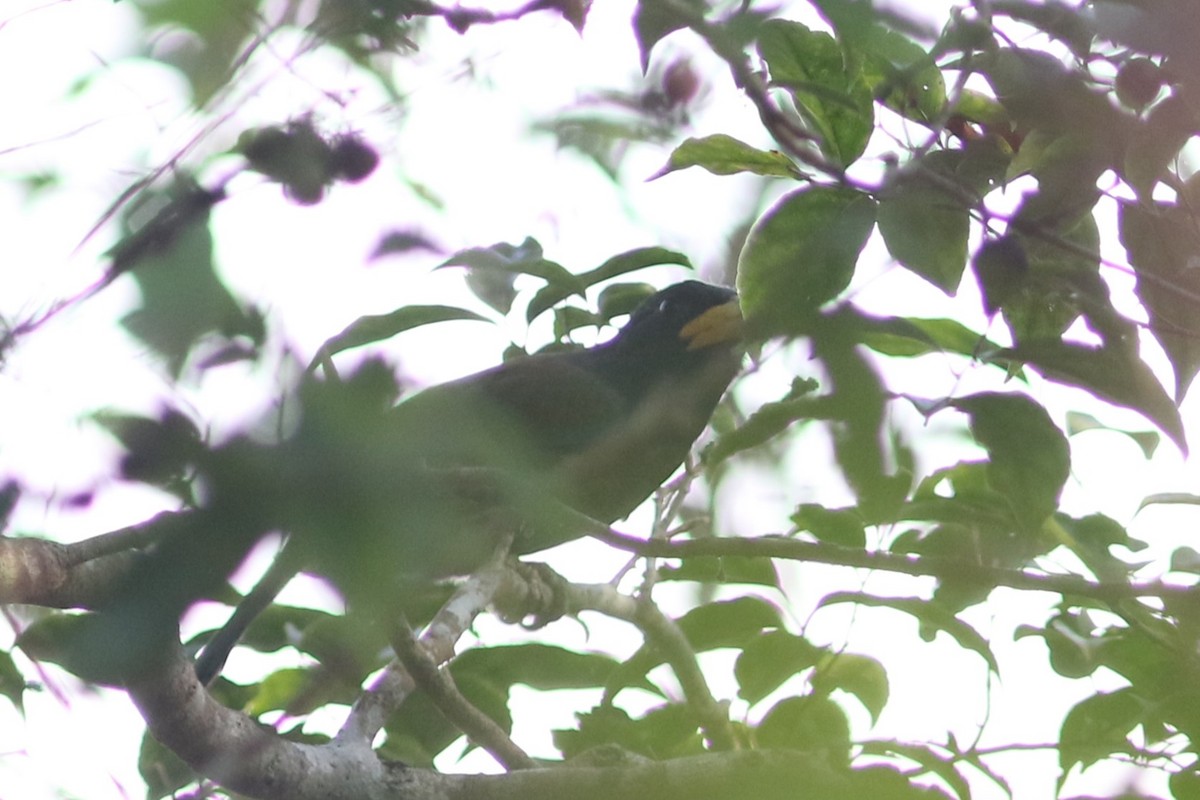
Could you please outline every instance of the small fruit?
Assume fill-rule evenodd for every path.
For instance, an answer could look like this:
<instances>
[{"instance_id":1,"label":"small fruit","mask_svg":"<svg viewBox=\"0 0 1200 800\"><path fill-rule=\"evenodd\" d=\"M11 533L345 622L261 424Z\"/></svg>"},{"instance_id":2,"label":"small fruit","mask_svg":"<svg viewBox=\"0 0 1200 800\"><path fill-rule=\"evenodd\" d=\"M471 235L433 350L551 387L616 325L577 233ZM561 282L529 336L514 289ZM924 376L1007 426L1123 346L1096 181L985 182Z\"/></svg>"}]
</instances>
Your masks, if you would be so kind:
<instances>
[{"instance_id":1,"label":"small fruit","mask_svg":"<svg viewBox=\"0 0 1200 800\"><path fill-rule=\"evenodd\" d=\"M1119 68L1114 82L1116 94L1120 102L1131 109L1140 110L1157 98L1164 82L1161 68L1148 58L1139 57L1130 59Z\"/></svg>"}]
</instances>

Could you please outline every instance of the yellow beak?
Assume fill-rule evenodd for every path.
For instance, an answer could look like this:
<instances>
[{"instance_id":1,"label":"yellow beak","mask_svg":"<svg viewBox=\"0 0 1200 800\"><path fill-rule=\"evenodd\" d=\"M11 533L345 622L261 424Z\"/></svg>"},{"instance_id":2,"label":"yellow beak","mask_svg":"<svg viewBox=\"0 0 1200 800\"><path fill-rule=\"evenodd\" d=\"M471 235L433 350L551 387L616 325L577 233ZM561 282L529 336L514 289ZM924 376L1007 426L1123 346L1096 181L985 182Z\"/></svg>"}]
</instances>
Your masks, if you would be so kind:
<instances>
[{"instance_id":1,"label":"yellow beak","mask_svg":"<svg viewBox=\"0 0 1200 800\"><path fill-rule=\"evenodd\" d=\"M715 345L731 343L742 338L744 330L744 321L738 299L734 298L724 304L710 308L688 323L680 331L679 337L687 343L687 350L692 351Z\"/></svg>"}]
</instances>

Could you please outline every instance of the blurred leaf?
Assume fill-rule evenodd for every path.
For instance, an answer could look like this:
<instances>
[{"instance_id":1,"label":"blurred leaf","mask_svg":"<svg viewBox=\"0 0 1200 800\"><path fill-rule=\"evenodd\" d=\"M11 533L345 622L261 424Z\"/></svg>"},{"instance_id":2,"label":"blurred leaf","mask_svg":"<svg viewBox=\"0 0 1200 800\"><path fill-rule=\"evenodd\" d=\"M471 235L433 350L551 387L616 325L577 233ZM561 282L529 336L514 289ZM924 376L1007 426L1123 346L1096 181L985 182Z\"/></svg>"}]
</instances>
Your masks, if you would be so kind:
<instances>
[{"instance_id":1,"label":"blurred leaf","mask_svg":"<svg viewBox=\"0 0 1200 800\"><path fill-rule=\"evenodd\" d=\"M633 26L639 49L642 72L646 74L654 46L662 39L673 32L687 26L688 20L684 11L702 17L707 10L707 4L702 0L682 0L678 8L673 3L662 0L639 0L633 18Z\"/></svg>"},{"instance_id":2,"label":"blurred leaf","mask_svg":"<svg viewBox=\"0 0 1200 800\"><path fill-rule=\"evenodd\" d=\"M1029 273L1029 262L1023 243L1013 235L986 239L976 252L971 264L980 287L983 307L986 314L993 315L1020 294L1026 283Z\"/></svg>"},{"instance_id":3,"label":"blurred leaf","mask_svg":"<svg viewBox=\"0 0 1200 800\"><path fill-rule=\"evenodd\" d=\"M800 505L790 518L799 530L809 532L820 541L845 547L862 548L866 543L865 523L856 509L828 509L818 504L806 503Z\"/></svg>"},{"instance_id":4,"label":"blurred leaf","mask_svg":"<svg viewBox=\"0 0 1200 800\"><path fill-rule=\"evenodd\" d=\"M381 237L368 257L368 261L375 261L387 256L408 254L414 251L425 251L433 253L443 253L443 248L424 233L415 229L395 229L387 232Z\"/></svg>"},{"instance_id":5,"label":"blurred leaf","mask_svg":"<svg viewBox=\"0 0 1200 800\"><path fill-rule=\"evenodd\" d=\"M800 178L802 173L789 157L778 151L763 151L726 134L715 134L707 137L687 139L672 152L666 165L647 180L654 180L677 170L698 166L716 175L728 175L747 172L762 176Z\"/></svg>"},{"instance_id":6,"label":"blurred leaf","mask_svg":"<svg viewBox=\"0 0 1200 800\"><path fill-rule=\"evenodd\" d=\"M818 413L822 402L808 396L818 388L816 382L797 379L784 399L762 405L740 427L724 433L709 447L704 450L702 457L706 466L711 468L737 453L758 447L786 430L798 420L812 419Z\"/></svg>"},{"instance_id":7,"label":"blurred leaf","mask_svg":"<svg viewBox=\"0 0 1200 800\"><path fill-rule=\"evenodd\" d=\"M1129 125L1104 94L1090 89L1091 81L1084 75L1067 66L1056 57L1046 52L1015 47L1005 47L978 59L983 74L993 87L997 98L1018 125L1027 129L1043 129L1054 132L1090 130L1100 139L1119 136Z\"/></svg>"},{"instance_id":8,"label":"blurred leaf","mask_svg":"<svg viewBox=\"0 0 1200 800\"><path fill-rule=\"evenodd\" d=\"M540 278L549 284L572 288L578 287L576 277L558 263L545 259L541 245L533 237L528 237L519 245L498 243L491 246L465 249L454 254L440 264L438 268L462 266L481 271L496 270L517 274L525 274Z\"/></svg>"},{"instance_id":9,"label":"blurred leaf","mask_svg":"<svg viewBox=\"0 0 1200 800\"><path fill-rule=\"evenodd\" d=\"M197 780L199 776L176 755L156 740L148 732L143 735L138 757L138 772L146 784L146 800L158 800L165 797L178 797L180 790Z\"/></svg>"},{"instance_id":10,"label":"blurred leaf","mask_svg":"<svg viewBox=\"0 0 1200 800\"><path fill-rule=\"evenodd\" d=\"M702 652L723 647L738 647L755 638L763 631L783 627L779 609L765 600L750 595L731 600L714 602L693 608L676 621L695 651Z\"/></svg>"},{"instance_id":11,"label":"blurred leaf","mask_svg":"<svg viewBox=\"0 0 1200 800\"><path fill-rule=\"evenodd\" d=\"M824 696L813 695L784 698L771 709L756 728L757 746L764 748L784 748L824 754L833 763L843 765L849 762L850 736L849 724L844 712L836 703Z\"/></svg>"},{"instance_id":12,"label":"blurred leaf","mask_svg":"<svg viewBox=\"0 0 1200 800\"><path fill-rule=\"evenodd\" d=\"M937 777L947 784L960 800L970 800L971 795L970 785L956 767L960 760L966 761L983 771L1003 789L1007 789L1006 783L997 775L969 756L963 758L958 754L943 755L936 749L930 746L883 740L862 743L862 752L867 755L906 759L917 764L927 773ZM1006 795L1011 799L1013 794L1007 790Z\"/></svg>"},{"instance_id":13,"label":"blurred leaf","mask_svg":"<svg viewBox=\"0 0 1200 800\"><path fill-rule=\"evenodd\" d=\"M490 322L488 318L469 310L445 305L410 305L385 314L361 316L338 334L326 341L309 366L310 371L323 359L343 351L385 340L407 330L439 322L462 320Z\"/></svg>"},{"instance_id":14,"label":"blurred leaf","mask_svg":"<svg viewBox=\"0 0 1200 800\"><path fill-rule=\"evenodd\" d=\"M467 269L466 284L475 296L502 315L508 315L517 294L515 287L517 273L493 269Z\"/></svg>"},{"instance_id":15,"label":"blurred leaf","mask_svg":"<svg viewBox=\"0 0 1200 800\"><path fill-rule=\"evenodd\" d=\"M1127 738L1144 716L1142 705L1131 689L1125 688L1109 693L1098 693L1079 702L1067 713L1060 732L1059 759L1063 779L1076 763L1086 767L1115 753L1133 754L1134 748Z\"/></svg>"},{"instance_id":16,"label":"blurred leaf","mask_svg":"<svg viewBox=\"0 0 1200 800\"><path fill-rule=\"evenodd\" d=\"M765 630L782 629L780 610L760 597L746 596L736 599L709 603L692 608L676 622L694 651L702 652L725 647L741 647L754 640ZM625 687L637 685L646 686L644 678L649 671L665 661L664 654L652 643L646 643L609 676L605 691L607 702Z\"/></svg>"},{"instance_id":17,"label":"blurred leaf","mask_svg":"<svg viewBox=\"0 0 1200 800\"><path fill-rule=\"evenodd\" d=\"M609 656L592 653L582 653L552 645L532 643L471 649L459 655L453 662L453 673L456 679L469 675L484 677L506 690L514 684L520 684L542 691L601 687L620 663Z\"/></svg>"},{"instance_id":18,"label":"blurred leaf","mask_svg":"<svg viewBox=\"0 0 1200 800\"><path fill-rule=\"evenodd\" d=\"M1174 397L1177 403L1182 401L1200 369L1200 328L1195 311L1200 293L1200 277L1193 266L1200 260L1200 238L1191 208L1157 203L1146 205L1126 201L1118 204L1118 218L1120 240L1137 275L1137 295L1148 312L1151 332L1165 350L1175 375ZM1151 419L1162 427L1162 423L1150 414Z\"/></svg>"},{"instance_id":19,"label":"blurred leaf","mask_svg":"<svg viewBox=\"0 0 1200 800\"><path fill-rule=\"evenodd\" d=\"M27 687L27 683L8 650L0 650L0 696L6 696L20 714L24 715L24 692Z\"/></svg>"},{"instance_id":20,"label":"blurred leaf","mask_svg":"<svg viewBox=\"0 0 1200 800\"><path fill-rule=\"evenodd\" d=\"M748 237L739 259L737 284L743 310L750 325L764 336L803 333L816 310L844 290L853 275L858 257L874 225L876 204L869 196L852 190L824 187L798 189L784 196L756 222Z\"/></svg>"},{"instance_id":21,"label":"blurred leaf","mask_svg":"<svg viewBox=\"0 0 1200 800\"><path fill-rule=\"evenodd\" d=\"M124 675L117 669L119 660L114 654L96 650L90 646L96 639L94 632L104 629L104 621L95 613L74 614L54 613L37 620L26 628L17 639L16 644L31 660L52 662L86 682L114 686L122 685ZM80 642L90 645L85 648Z\"/></svg>"},{"instance_id":22,"label":"blurred leaf","mask_svg":"<svg viewBox=\"0 0 1200 800\"><path fill-rule=\"evenodd\" d=\"M826 371L831 390L828 397L832 413L830 420L835 456L843 475L856 496L859 511L866 520L889 520L906 498L911 482L911 473L904 468L900 448L893 446L900 440L885 434L885 393L881 377L859 345L856 314L850 307L843 307L814 319L810 335L813 351Z\"/></svg>"},{"instance_id":23,"label":"blurred leaf","mask_svg":"<svg viewBox=\"0 0 1200 800\"><path fill-rule=\"evenodd\" d=\"M780 578L773 559L743 556L702 556L684 559L678 567L666 565L658 567L658 581L692 581L709 584L744 584L768 586L780 589Z\"/></svg>"},{"instance_id":24,"label":"blurred leaf","mask_svg":"<svg viewBox=\"0 0 1200 800\"><path fill-rule=\"evenodd\" d=\"M1032 365L1048 378L1069 385L1079 386L1101 398L1141 413L1168 435L1183 452L1187 452L1186 434L1177 408L1168 396L1149 367L1134 354L1124 348L1098 347L1056 341L1024 343L1003 353L1009 358Z\"/></svg>"},{"instance_id":25,"label":"blurred leaf","mask_svg":"<svg viewBox=\"0 0 1200 800\"><path fill-rule=\"evenodd\" d=\"M1042 232L1051 236L1029 235L1019 232L1005 239L1019 245L1026 260L1026 273L1013 288L1015 292L1002 303L1003 318L1016 342L1057 340L1082 313L1086 316L1089 326L1105 340L1120 343L1130 334L1129 323L1112 308L1106 285L1099 276L1099 231L1094 216L1088 213L1068 227Z\"/></svg>"},{"instance_id":26,"label":"blurred leaf","mask_svg":"<svg viewBox=\"0 0 1200 800\"><path fill-rule=\"evenodd\" d=\"M554 742L567 760L598 747L615 745L654 760L703 753L703 744L699 735L697 722L691 710L684 704L672 704L653 708L640 718L634 719L625 710L609 705L600 705L589 712L578 715L579 723L576 730L557 730L553 732Z\"/></svg>"},{"instance_id":27,"label":"blurred leaf","mask_svg":"<svg viewBox=\"0 0 1200 800\"><path fill-rule=\"evenodd\" d=\"M764 632L745 646L734 665L734 674L739 686L738 695L751 704L757 703L788 680L804 670L814 666L826 651L805 639L782 630L772 630Z\"/></svg>"},{"instance_id":28,"label":"blurred leaf","mask_svg":"<svg viewBox=\"0 0 1200 800\"><path fill-rule=\"evenodd\" d=\"M1022 394L982 393L952 401L951 405L969 415L971 430L977 442L988 451L989 461L987 471L989 484L1008 498L1017 517L1027 529L1036 530L1057 509L1059 496L1070 472L1070 452L1066 438L1042 406Z\"/></svg>"},{"instance_id":29,"label":"blurred leaf","mask_svg":"<svg viewBox=\"0 0 1200 800\"><path fill-rule=\"evenodd\" d=\"M617 283L604 287L597 299L597 308L599 317L609 324L616 317L630 314L658 289L652 285L645 283Z\"/></svg>"},{"instance_id":30,"label":"blurred leaf","mask_svg":"<svg viewBox=\"0 0 1200 800\"><path fill-rule=\"evenodd\" d=\"M868 711L875 723L886 704L890 693L890 689L886 671L881 663L872 657L848 653L831 653L819 663L812 679L813 690L825 695L836 688L853 695Z\"/></svg>"},{"instance_id":31,"label":"blurred leaf","mask_svg":"<svg viewBox=\"0 0 1200 800\"><path fill-rule=\"evenodd\" d=\"M195 36L153 36L154 41L161 40L160 47L154 48L154 58L177 68L191 86L190 101L195 110L203 109L212 97L230 82L235 72L235 61L244 50L246 40L250 38L253 30L246 22L256 18L260 8L257 0L234 0L221 8L193 3L188 0L162 0L152 3L137 3L135 7L149 29L183 28Z\"/></svg>"},{"instance_id":32,"label":"blurred leaf","mask_svg":"<svg viewBox=\"0 0 1200 800\"><path fill-rule=\"evenodd\" d=\"M1105 425L1090 415L1081 412L1069 411L1066 416L1066 425L1068 437L1080 433L1093 430L1108 431L1124 435L1133 440L1142 451L1146 459L1151 459L1161 439L1159 434L1153 431L1130 431Z\"/></svg>"},{"instance_id":33,"label":"blurred leaf","mask_svg":"<svg viewBox=\"0 0 1200 800\"><path fill-rule=\"evenodd\" d=\"M1172 177L1169 167L1179 158L1181 149L1196 132L1199 120L1190 100L1178 94L1173 94L1154 106L1135 129L1129 141L1124 158L1124 177L1137 192L1139 199L1147 203L1152 203L1154 189L1162 180Z\"/></svg>"},{"instance_id":34,"label":"blurred leaf","mask_svg":"<svg viewBox=\"0 0 1200 800\"><path fill-rule=\"evenodd\" d=\"M685 254L662 247L641 247L613 256L597 267L573 277L571 283L553 282L540 290L530 302L526 312L526 321L531 322L542 313L574 294L582 296L584 291L594 285L630 272L653 266L672 264L691 268L691 263Z\"/></svg>"},{"instance_id":35,"label":"blurred leaf","mask_svg":"<svg viewBox=\"0 0 1200 800\"><path fill-rule=\"evenodd\" d=\"M992 672L999 674L998 663L990 648L988 641L973 628L937 602L914 597L902 598L880 597L860 592L845 591L829 594L820 601L818 608L846 602L872 607L889 608L906 613L917 619L922 628L922 637L928 641L932 639L933 632L939 631L947 633L963 648L975 652L983 658Z\"/></svg>"},{"instance_id":36,"label":"blurred leaf","mask_svg":"<svg viewBox=\"0 0 1200 800\"><path fill-rule=\"evenodd\" d=\"M203 337L216 332L226 337L243 335L258 343L264 336L262 319L252 310L243 309L217 277L213 256L213 239L208 223L212 206L221 195L183 184L163 194L147 194L140 204L128 212L123 220L127 235L111 250L112 262L107 280L129 271L141 291L141 305L122 318L122 326L165 358L170 372L177 377L194 345ZM133 221L156 203L160 204L148 221L134 228Z\"/></svg>"},{"instance_id":37,"label":"blurred leaf","mask_svg":"<svg viewBox=\"0 0 1200 800\"><path fill-rule=\"evenodd\" d=\"M799 22L773 19L763 24L759 32L758 52L768 66L772 82L790 89L798 110L818 136L818 144L825 155L838 165L848 166L861 156L874 129L873 95L867 82L857 67L847 62L838 43L828 33L812 31Z\"/></svg>"}]
</instances>

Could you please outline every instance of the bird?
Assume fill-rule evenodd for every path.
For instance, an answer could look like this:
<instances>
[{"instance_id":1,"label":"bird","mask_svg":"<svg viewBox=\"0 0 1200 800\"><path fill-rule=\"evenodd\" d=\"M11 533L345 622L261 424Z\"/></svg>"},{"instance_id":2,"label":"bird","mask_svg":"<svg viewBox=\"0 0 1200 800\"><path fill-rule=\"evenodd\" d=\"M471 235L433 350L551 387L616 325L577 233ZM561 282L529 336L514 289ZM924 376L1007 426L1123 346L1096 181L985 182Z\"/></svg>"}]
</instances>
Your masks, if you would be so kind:
<instances>
[{"instance_id":1,"label":"bird","mask_svg":"<svg viewBox=\"0 0 1200 800\"><path fill-rule=\"evenodd\" d=\"M320 563L339 587L354 592L381 579L385 572L430 580L469 574L493 557L502 531L489 523L500 510L511 521L511 556L528 555L584 535L577 522L554 512L564 506L605 525L628 516L679 468L708 424L717 405L741 367L743 326L736 291L691 279L665 288L645 298L611 339L588 348L518 357L481 372L424 389L386 411L379 426L346 425L340 417L322 423L318 414L301 423L295 451L284 460L294 472L288 479L295 514L285 523L305 545L281 556L197 658L197 675L206 685L215 678L247 625L304 563ZM351 545L345 535L351 527L374 532ZM353 442L333 440L356 435Z\"/></svg>"}]
</instances>

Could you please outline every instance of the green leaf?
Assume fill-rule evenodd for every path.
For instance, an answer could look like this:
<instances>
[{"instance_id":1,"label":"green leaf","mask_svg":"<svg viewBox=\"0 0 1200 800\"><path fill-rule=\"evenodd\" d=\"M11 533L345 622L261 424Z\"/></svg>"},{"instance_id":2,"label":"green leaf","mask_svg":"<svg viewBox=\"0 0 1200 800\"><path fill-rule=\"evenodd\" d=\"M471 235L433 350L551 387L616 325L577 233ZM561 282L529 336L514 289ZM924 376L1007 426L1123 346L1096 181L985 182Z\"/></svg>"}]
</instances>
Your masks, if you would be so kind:
<instances>
[{"instance_id":1,"label":"green leaf","mask_svg":"<svg viewBox=\"0 0 1200 800\"><path fill-rule=\"evenodd\" d=\"M697 166L717 175L728 175L747 172L757 175L798 179L803 175L791 159L779 151L763 151L726 134L715 134L708 137L687 139L672 152L666 165L647 180L654 180L675 171Z\"/></svg>"},{"instance_id":2,"label":"green leaf","mask_svg":"<svg viewBox=\"0 0 1200 800\"><path fill-rule=\"evenodd\" d=\"M1195 133L1198 121L1196 113L1189 100L1178 94L1172 94L1151 109L1144 120L1140 120L1129 141L1124 160L1124 178L1134 187L1142 201L1151 203L1154 189L1162 180L1172 177L1170 167L1180 155L1181 149Z\"/></svg>"},{"instance_id":3,"label":"green leaf","mask_svg":"<svg viewBox=\"0 0 1200 800\"><path fill-rule=\"evenodd\" d=\"M1086 316L1091 327L1106 340L1120 340L1127 335L1128 323L1112 309L1107 288L1099 276L1099 231L1094 216L1088 213L1074 223L1046 233L1058 234L1049 238L1018 232L1005 238L1019 247L1026 261L1026 269L1015 284L1013 294L1002 302L1003 319L1017 342L1058 339L1082 313Z\"/></svg>"},{"instance_id":4,"label":"green leaf","mask_svg":"<svg viewBox=\"0 0 1200 800\"><path fill-rule=\"evenodd\" d=\"M385 314L361 316L341 332L325 342L309 366L310 371L323 359L343 351L385 340L402 332L433 323L462 320L490 322L488 318L467 309L442 305L411 305Z\"/></svg>"},{"instance_id":5,"label":"green leaf","mask_svg":"<svg viewBox=\"0 0 1200 800\"><path fill-rule=\"evenodd\" d=\"M704 604L689 611L676 622L695 651L702 652L723 647L738 647L758 636L764 630L782 628L782 623L779 609L767 601L752 595L735 599Z\"/></svg>"},{"instance_id":6,"label":"green leaf","mask_svg":"<svg viewBox=\"0 0 1200 800\"><path fill-rule=\"evenodd\" d=\"M932 746L883 740L862 743L862 751L864 755L884 756L894 761L896 757L909 760L919 765L929 774L936 776L946 783L960 800L970 800L971 796L970 785L956 767L960 760L967 761L985 773L1003 789L1007 790L1007 784L1000 777L966 754L943 755ZM1006 791L1007 796L1012 799L1011 791Z\"/></svg>"},{"instance_id":7,"label":"green leaf","mask_svg":"<svg viewBox=\"0 0 1200 800\"><path fill-rule=\"evenodd\" d=\"M670 264L693 268L686 254L661 247L641 247L613 256L597 267L572 278L571 283L554 282L541 289L530 302L526 312L526 321L530 322L543 313L573 294L582 296L584 290L599 283L631 272L649 267Z\"/></svg>"},{"instance_id":8,"label":"green leaf","mask_svg":"<svg viewBox=\"0 0 1200 800\"><path fill-rule=\"evenodd\" d=\"M812 187L794 191L784 196L754 224L739 258L737 284L743 310L750 325L765 336L802 333L818 308L838 295L849 283L859 256L874 225L876 204L870 197L854 190L825 187Z\"/></svg>"},{"instance_id":9,"label":"green leaf","mask_svg":"<svg viewBox=\"0 0 1200 800\"><path fill-rule=\"evenodd\" d=\"M930 182L926 173L956 184L955 171L963 160L962 151L932 151L910 165L893 180L880 197L878 219L880 233L892 256L904 266L952 296L956 292L966 263L969 222L969 209L949 191Z\"/></svg>"},{"instance_id":10,"label":"green leaf","mask_svg":"<svg viewBox=\"0 0 1200 800\"><path fill-rule=\"evenodd\" d=\"M842 166L848 166L861 156L874 129L873 95L870 87L858 68L845 59L841 46L828 33L814 32L799 22L773 19L764 23L759 33L758 46L759 54L767 63L772 82L790 89L798 110L818 136L818 144L829 159Z\"/></svg>"},{"instance_id":11,"label":"green leaf","mask_svg":"<svg viewBox=\"0 0 1200 800\"><path fill-rule=\"evenodd\" d=\"M771 709L756 729L756 739L760 748L783 748L822 753L837 764L846 764L849 759L850 737L849 724L844 711L834 702L825 696L812 695L784 698Z\"/></svg>"},{"instance_id":12,"label":"green leaf","mask_svg":"<svg viewBox=\"0 0 1200 800\"><path fill-rule=\"evenodd\" d=\"M742 647L754 640L765 630L774 630L783 628L779 609L761 598L746 596L732 600L709 603L692 609L676 621L693 650L699 652L728 647ZM653 668L664 662L664 654L650 642L636 652L610 676L605 689L605 695L608 701L622 689L632 685L647 685L643 678Z\"/></svg>"},{"instance_id":13,"label":"green leaf","mask_svg":"<svg viewBox=\"0 0 1200 800\"><path fill-rule=\"evenodd\" d=\"M9 651L0 651L0 696L6 697L20 713L24 714L24 692L27 687L27 683L17 666Z\"/></svg>"},{"instance_id":14,"label":"green leaf","mask_svg":"<svg viewBox=\"0 0 1200 800\"><path fill-rule=\"evenodd\" d=\"M854 43L855 54L862 59L864 77L874 97L905 117L927 123L939 119L947 100L945 82L942 74L929 54L921 47L897 31L874 27L861 41Z\"/></svg>"},{"instance_id":15,"label":"green leaf","mask_svg":"<svg viewBox=\"0 0 1200 800\"><path fill-rule=\"evenodd\" d=\"M955 320L945 318L893 317L874 317L859 313L856 324L864 331L860 335L863 344L882 354L895 357L913 357L934 353L954 353L1011 370L1011 361L996 359L994 354L1002 349L998 344Z\"/></svg>"},{"instance_id":16,"label":"green leaf","mask_svg":"<svg viewBox=\"0 0 1200 800\"><path fill-rule=\"evenodd\" d=\"M817 668L812 680L814 691L825 693L837 689L848 692L857 698L868 711L875 722L886 705L890 691L886 670L879 661L868 656L846 653L836 653L828 656Z\"/></svg>"},{"instance_id":17,"label":"green leaf","mask_svg":"<svg viewBox=\"0 0 1200 800\"><path fill-rule=\"evenodd\" d=\"M1148 311L1151 332L1166 352L1175 376L1174 396L1177 403L1182 401L1200 369L1200 324L1197 320L1196 308L1200 297L1200 276L1193 266L1200 261L1200 239L1191 208L1157 203L1146 205L1122 201L1118 208L1119 238L1137 275L1137 296Z\"/></svg>"},{"instance_id":18,"label":"green leaf","mask_svg":"<svg viewBox=\"0 0 1200 800\"><path fill-rule=\"evenodd\" d=\"M1168 396L1149 367L1127 348L1097 347L1057 341L1023 343L1014 349L1003 351L1004 356L1032 365L1048 378L1065 384L1078 386L1108 401L1140 412L1169 436L1183 452L1187 452L1186 435L1178 409Z\"/></svg>"},{"instance_id":19,"label":"green leaf","mask_svg":"<svg viewBox=\"0 0 1200 800\"><path fill-rule=\"evenodd\" d=\"M991 83L997 98L1019 126L1028 129L1044 129L1055 132L1092 131L1099 138L1117 138L1129 125L1105 95L1090 88L1092 81L1089 77L1068 67L1056 57L1045 52L1006 46L986 56L977 57L975 63L982 67L982 74Z\"/></svg>"},{"instance_id":20,"label":"green leaf","mask_svg":"<svg viewBox=\"0 0 1200 800\"><path fill-rule=\"evenodd\" d=\"M684 559L678 567L665 565L658 568L658 581L693 581L708 584L744 584L768 586L780 589L780 578L774 562L771 558L742 556L703 556Z\"/></svg>"},{"instance_id":21,"label":"green leaf","mask_svg":"<svg viewBox=\"0 0 1200 800\"><path fill-rule=\"evenodd\" d=\"M149 733L144 733L138 755L138 770L146 785L146 800L156 800L167 797L178 797L180 790L197 780L198 774L184 763L180 757L154 739Z\"/></svg>"},{"instance_id":22,"label":"green leaf","mask_svg":"<svg viewBox=\"0 0 1200 800\"><path fill-rule=\"evenodd\" d=\"M1019 521L1029 530L1036 530L1058 508L1058 499L1070 473L1070 452L1066 437L1053 422L1043 407L1024 395L1015 393L981 393L952 401L951 405L969 415L972 432L977 442L989 452L988 483L1008 498Z\"/></svg>"},{"instance_id":23,"label":"green leaf","mask_svg":"<svg viewBox=\"0 0 1200 800\"><path fill-rule=\"evenodd\" d=\"M705 465L710 468L716 466L729 457L743 451L758 447L786 430L798 420L812 419L820 413L823 401L807 396L817 388L815 381L797 379L788 393L782 400L765 404L758 409L739 427L722 434L702 455Z\"/></svg>"},{"instance_id":24,"label":"green leaf","mask_svg":"<svg viewBox=\"0 0 1200 800\"><path fill-rule=\"evenodd\" d=\"M127 314L120 322L127 330L166 359L171 375L178 376L194 345L207 335L218 334L228 338L241 335L259 344L264 336L262 317L242 307L217 276L214 259L213 239L209 224L211 208L222 196L182 182L163 193L148 193L136 209L132 206L122 221L127 235L111 252L112 262L106 281L128 271L136 282L141 293L141 306ZM147 222L133 230L130 222L156 203L162 204Z\"/></svg>"},{"instance_id":25,"label":"green leaf","mask_svg":"<svg viewBox=\"0 0 1200 800\"><path fill-rule=\"evenodd\" d=\"M862 548L866 543L865 523L857 509L828 509L818 504L807 503L800 505L790 518L799 530L809 532L820 541L845 547Z\"/></svg>"},{"instance_id":26,"label":"green leaf","mask_svg":"<svg viewBox=\"0 0 1200 800\"><path fill-rule=\"evenodd\" d=\"M922 627L925 640L932 639L932 632L940 631L948 634L962 647L978 654L985 661L992 672L999 674L998 663L986 639L972 627L961 620L939 603L915 597L903 598L880 597L860 592L845 591L833 593L823 598L817 608L847 602L865 606L889 608L906 613L916 618Z\"/></svg>"},{"instance_id":27,"label":"green leaf","mask_svg":"<svg viewBox=\"0 0 1200 800\"><path fill-rule=\"evenodd\" d=\"M1153 431L1132 431L1116 428L1103 424L1093 416L1079 412L1071 411L1066 414L1066 427L1068 436L1074 436L1080 433L1093 430L1114 432L1126 436L1135 442L1142 451L1146 459L1152 458L1161 439L1160 435Z\"/></svg>"},{"instance_id":28,"label":"green leaf","mask_svg":"<svg viewBox=\"0 0 1200 800\"><path fill-rule=\"evenodd\" d=\"M634 719L625 710L609 705L600 705L589 712L578 715L579 723L576 730L557 730L553 732L554 742L567 760L591 751L597 752L599 748L616 746L621 750L639 754L647 758L660 759L699 754L704 748L692 710L683 704L669 704L652 709L639 719Z\"/></svg>"},{"instance_id":29,"label":"green leaf","mask_svg":"<svg viewBox=\"0 0 1200 800\"><path fill-rule=\"evenodd\" d=\"M1110 693L1097 693L1076 704L1066 715L1060 731L1059 758L1062 775L1061 782L1076 763L1086 767L1115 753L1132 753L1136 749L1128 740L1129 734L1139 725L1146 713L1132 689L1126 688Z\"/></svg>"},{"instance_id":30,"label":"green leaf","mask_svg":"<svg viewBox=\"0 0 1200 800\"><path fill-rule=\"evenodd\" d=\"M463 266L476 270L497 270L519 274L525 274L540 278L548 283L577 289L576 277L558 263L545 259L541 245L531 237L527 237L519 246L501 242L486 248L470 248L455 253L436 268Z\"/></svg>"},{"instance_id":31,"label":"green leaf","mask_svg":"<svg viewBox=\"0 0 1200 800\"><path fill-rule=\"evenodd\" d=\"M538 690L581 689L602 686L620 663L608 656L592 653L582 653L556 646L536 643L469 649L454 660L453 671L456 679L468 675L479 675L506 689L514 684L521 684Z\"/></svg>"},{"instance_id":32,"label":"green leaf","mask_svg":"<svg viewBox=\"0 0 1200 800\"><path fill-rule=\"evenodd\" d=\"M659 41L671 33L687 26L689 13L702 17L708 6L703 0L680 0L678 7L673 3L662 0L639 0L633 18L633 26L638 45L642 71L644 75L648 69L652 50Z\"/></svg>"},{"instance_id":33,"label":"green leaf","mask_svg":"<svg viewBox=\"0 0 1200 800\"><path fill-rule=\"evenodd\" d=\"M780 630L771 630L763 633L746 645L735 663L734 674L739 686L739 696L752 704L757 703L788 680L802 671L816 665L826 650L812 644L802 637Z\"/></svg>"}]
</instances>

